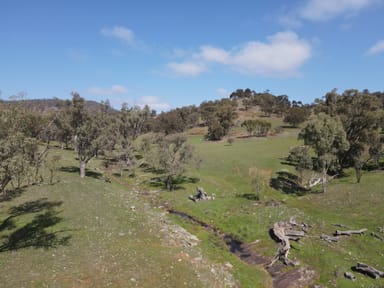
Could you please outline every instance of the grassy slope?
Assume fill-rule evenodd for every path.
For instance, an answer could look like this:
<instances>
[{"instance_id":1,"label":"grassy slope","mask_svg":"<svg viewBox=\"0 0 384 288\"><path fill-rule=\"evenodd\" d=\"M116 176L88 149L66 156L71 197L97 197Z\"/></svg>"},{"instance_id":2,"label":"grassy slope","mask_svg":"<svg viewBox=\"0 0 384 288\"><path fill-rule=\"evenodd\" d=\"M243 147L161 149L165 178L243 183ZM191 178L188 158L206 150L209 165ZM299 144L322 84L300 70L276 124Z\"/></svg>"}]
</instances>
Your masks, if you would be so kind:
<instances>
[{"instance_id":1,"label":"grassy slope","mask_svg":"<svg viewBox=\"0 0 384 288\"><path fill-rule=\"evenodd\" d=\"M355 184L354 175L335 181L329 185L328 194L312 194L300 197L266 189L262 197L264 202L274 199L286 203L278 206L259 205L255 202L239 196L253 192L248 171L251 166L272 174L282 169L292 170L292 168L281 163L283 157L287 155L290 147L296 144L297 130L288 130L289 134L262 139L237 139L231 147L225 142L202 142L201 137L193 136L190 141L196 145L199 155L204 159L201 169L190 174L201 179L198 184L185 183L182 189L174 193L163 193L161 197L178 210L183 211L238 237L249 243L259 238L259 243L254 248L261 253L272 257L277 247L268 234L268 230L275 221L287 220L292 216L313 226L309 233L309 237L294 245L291 254L299 259L303 265L308 265L315 269L320 276L318 282L333 287L355 287L375 285L384 285L384 280L376 280L357 274L358 282L344 281L343 274L359 261L364 262L380 269L384 268L382 242L370 235L371 230L377 232L377 227L382 227L384 222L382 197L383 171L364 175L361 185ZM338 228L331 224L342 223L354 229L367 228L369 232L362 236L345 237L339 244L328 244L318 238L323 233L330 235ZM186 200L189 194L194 194L196 185L202 186L209 194L216 193L216 200L196 203ZM243 287L258 287L246 282L247 275L240 273L236 276L242 279Z\"/></svg>"},{"instance_id":2,"label":"grassy slope","mask_svg":"<svg viewBox=\"0 0 384 288\"><path fill-rule=\"evenodd\" d=\"M0 283L5 287L180 287L222 287L218 279L192 267L191 261L186 261L184 248L163 242L165 235L158 217L129 186L123 186L116 183L109 184L91 177L80 180L75 172L59 172L61 182L54 185L33 186L12 201L0 203L0 235L3 239L0 248ZM247 242L260 240L254 247L261 255L274 256L277 246L269 237L268 230L274 222L288 219L294 215L298 222L303 221L312 225L309 235L292 249L292 257L298 258L302 264L312 266L320 276L318 282L329 287L377 287L384 286L383 280L374 280L358 274L357 283L344 280L342 275L360 260L380 269L384 267L382 243L368 234L384 224L382 196L383 171L364 175L360 185L354 184L354 175L332 182L326 194L312 194L300 197L286 194L266 188L262 195L263 203L273 200L284 201L280 206L270 206L257 203L241 195L253 193L250 183L249 168L255 167L266 174L273 174L280 169L293 169L280 163L290 148L297 143L296 136L298 130L288 130L285 134L265 139L237 139L231 147L225 142L203 142L200 136L192 136L191 140L203 160L201 170L191 171L189 176L201 178L199 183L183 183L183 188L173 193L166 192L160 193L162 199L171 205ZM242 287L269 287L272 281L261 267L257 268L244 264L228 252L223 242L200 228L174 219L202 239L200 247L213 261L219 263L230 262L234 267L232 271ZM337 228L332 223L342 223L354 229L368 228L369 232L363 236L346 237L338 244L329 244L318 239L321 233L332 234ZM202 186L209 194L216 193L216 200L196 203L187 200L188 195L195 193L196 185ZM69 151L63 153L62 167L71 167L77 164ZM149 177L139 174L136 179L123 179L132 182L141 181ZM200 255L188 250L190 259L199 259ZM47 249L35 249L35 245L46 246ZM37 217L44 213L48 222ZM34 205L21 205L35 200ZM16 245L27 247L20 249L13 249ZM136 211L132 211L131 206L135 206ZM7 242L11 233L13 238ZM93 168L99 165L93 162Z\"/></svg>"},{"instance_id":3,"label":"grassy slope","mask_svg":"<svg viewBox=\"0 0 384 288\"><path fill-rule=\"evenodd\" d=\"M57 175L61 181L54 185L46 185L30 187L19 196L10 201L0 203L0 236L2 245L0 249L0 287L221 287L222 280L216 280L214 274L201 271L186 260L201 256L197 250L163 241L167 236L163 230L160 214L155 212L131 189L115 183L109 184L91 177L81 180L76 172L61 172ZM73 154L64 151L62 165L66 167L75 165Z\"/></svg>"}]
</instances>

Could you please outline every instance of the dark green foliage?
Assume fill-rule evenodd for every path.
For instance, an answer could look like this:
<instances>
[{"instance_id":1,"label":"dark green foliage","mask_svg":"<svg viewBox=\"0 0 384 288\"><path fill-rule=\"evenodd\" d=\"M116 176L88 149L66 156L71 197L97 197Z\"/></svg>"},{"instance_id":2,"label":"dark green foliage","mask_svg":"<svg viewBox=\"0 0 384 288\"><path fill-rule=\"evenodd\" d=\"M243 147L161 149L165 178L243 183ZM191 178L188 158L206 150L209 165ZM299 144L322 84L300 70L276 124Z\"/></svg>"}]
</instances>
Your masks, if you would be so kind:
<instances>
[{"instance_id":1,"label":"dark green foliage","mask_svg":"<svg viewBox=\"0 0 384 288\"><path fill-rule=\"evenodd\" d=\"M199 117L198 108L192 105L193 106L188 106L171 110L167 112L164 112L160 114L155 118L151 120L151 130L158 133L159 132L167 134L178 133L184 132L186 129L194 127L198 125Z\"/></svg>"},{"instance_id":2,"label":"dark green foliage","mask_svg":"<svg viewBox=\"0 0 384 288\"><path fill-rule=\"evenodd\" d=\"M325 192L327 179L326 178L328 171L331 167L337 164L337 154L348 150L349 144L346 138L346 134L339 118L330 116L323 113L313 116L312 118L301 131L299 135L299 139L303 139L305 145L312 147L316 154L318 165L321 169L323 188L323 192Z\"/></svg>"},{"instance_id":3,"label":"dark green foliage","mask_svg":"<svg viewBox=\"0 0 384 288\"><path fill-rule=\"evenodd\" d=\"M237 117L236 109L237 103L233 101L226 99L221 100L213 102L214 101L206 102L202 103L199 110L201 117L205 122L208 127L207 139L212 140L219 140L226 135L227 135L230 129L234 125L234 121Z\"/></svg>"},{"instance_id":4,"label":"dark green foliage","mask_svg":"<svg viewBox=\"0 0 384 288\"><path fill-rule=\"evenodd\" d=\"M290 125L294 127L298 127L301 123L305 122L309 117L311 113L311 110L307 107L300 107L296 106L289 109L288 109L287 113L285 116L283 121L290 124Z\"/></svg>"},{"instance_id":5,"label":"dark green foliage","mask_svg":"<svg viewBox=\"0 0 384 288\"><path fill-rule=\"evenodd\" d=\"M373 158L376 162L381 153L382 147L381 136L380 136L384 122L382 102L380 100L380 93L372 94L365 90L361 92L357 90L345 90L340 96L335 89L326 94L324 100L317 100L318 104L315 110L322 111L332 116L338 116L341 120L344 129L346 133L346 137L350 145L348 150L338 153L338 159L341 165L341 168L354 167L356 174L357 183L361 181L362 171L365 164Z\"/></svg>"}]
</instances>

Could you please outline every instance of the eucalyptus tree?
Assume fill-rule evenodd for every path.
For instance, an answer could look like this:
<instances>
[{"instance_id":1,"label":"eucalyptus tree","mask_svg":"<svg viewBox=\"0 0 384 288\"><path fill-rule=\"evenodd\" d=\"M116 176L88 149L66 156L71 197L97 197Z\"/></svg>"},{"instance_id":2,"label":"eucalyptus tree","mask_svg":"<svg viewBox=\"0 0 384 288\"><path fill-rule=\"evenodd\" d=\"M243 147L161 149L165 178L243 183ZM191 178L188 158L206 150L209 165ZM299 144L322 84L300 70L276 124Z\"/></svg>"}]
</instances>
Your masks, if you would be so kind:
<instances>
[{"instance_id":1,"label":"eucalyptus tree","mask_svg":"<svg viewBox=\"0 0 384 288\"><path fill-rule=\"evenodd\" d=\"M304 144L310 146L315 152L317 156L317 163L321 171L322 179L322 188L323 192L326 192L327 175L329 170L332 166L337 164L337 154L349 150L349 144L341 122L338 117L332 117L324 113L320 113L317 115L313 116L299 134L299 139L304 139Z\"/></svg>"},{"instance_id":2,"label":"eucalyptus tree","mask_svg":"<svg viewBox=\"0 0 384 288\"><path fill-rule=\"evenodd\" d=\"M377 93L370 93L367 89L361 92L355 89L345 90L342 94L338 94L335 88L326 94L323 100L317 100L315 111L320 112L324 112L331 116L335 116L339 117L346 133L346 137L350 145L348 150L338 152L338 160L340 164L340 168L355 167L357 182L360 182L362 175L362 170L365 164L372 159L376 159L380 154L382 143L381 134L383 130L384 122L383 106Z\"/></svg>"},{"instance_id":3,"label":"eucalyptus tree","mask_svg":"<svg viewBox=\"0 0 384 288\"><path fill-rule=\"evenodd\" d=\"M165 188L171 191L175 189L175 179L183 176L187 169L189 164L191 164L195 158L194 148L191 144L187 143L187 139L186 135L180 133L167 135L161 134L156 134L146 137L151 137L151 144L149 144L148 140L144 140L143 150L145 150L144 156L148 164L157 171L165 174L164 183Z\"/></svg>"},{"instance_id":4,"label":"eucalyptus tree","mask_svg":"<svg viewBox=\"0 0 384 288\"><path fill-rule=\"evenodd\" d=\"M77 155L79 161L80 171L80 177L84 179L86 171L86 166L89 161L96 156L100 149L100 144L99 140L103 132L102 128L98 122L96 117L92 117L89 112L85 108L85 102L83 98L76 92L72 92L72 96L71 117L70 121L72 130L73 140L74 145Z\"/></svg>"}]
</instances>

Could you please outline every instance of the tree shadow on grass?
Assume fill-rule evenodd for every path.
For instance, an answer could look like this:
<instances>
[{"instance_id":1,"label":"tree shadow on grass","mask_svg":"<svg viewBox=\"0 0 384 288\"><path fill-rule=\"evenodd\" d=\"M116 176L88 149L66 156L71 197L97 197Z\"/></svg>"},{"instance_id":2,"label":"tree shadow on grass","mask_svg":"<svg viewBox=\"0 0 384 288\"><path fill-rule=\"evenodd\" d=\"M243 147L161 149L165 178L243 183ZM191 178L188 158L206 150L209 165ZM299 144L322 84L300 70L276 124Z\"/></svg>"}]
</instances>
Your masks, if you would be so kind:
<instances>
[{"instance_id":1,"label":"tree shadow on grass","mask_svg":"<svg viewBox=\"0 0 384 288\"><path fill-rule=\"evenodd\" d=\"M173 187L173 191L178 190L185 190L185 188L181 185L190 184L194 184L199 182L201 178L196 177L178 176L180 177L175 177L172 182ZM154 177L149 180L148 185L154 188L165 188L166 178L166 176L162 177Z\"/></svg>"},{"instance_id":2,"label":"tree shadow on grass","mask_svg":"<svg viewBox=\"0 0 384 288\"><path fill-rule=\"evenodd\" d=\"M15 250L28 247L49 249L50 248L55 248L61 245L68 245L71 236L61 234L67 231L52 231L54 226L61 222L62 218L58 216L59 212L55 211L56 207L60 206L63 202L50 202L45 198L34 201L26 202L21 205L13 207L9 210L9 215L0 225L0 232L7 230L11 230L11 233L2 237L3 242L0 246L0 252ZM21 227L17 227L15 219L26 214L36 214L31 221Z\"/></svg>"},{"instance_id":3,"label":"tree shadow on grass","mask_svg":"<svg viewBox=\"0 0 384 288\"><path fill-rule=\"evenodd\" d=\"M305 189L297 184L298 180L297 176L289 172L283 171L279 171L281 172L277 172L277 177L273 178L271 178L270 183L270 187L283 192L287 194L297 195L298 196L302 196L308 193L310 193L310 190Z\"/></svg>"},{"instance_id":4,"label":"tree shadow on grass","mask_svg":"<svg viewBox=\"0 0 384 288\"><path fill-rule=\"evenodd\" d=\"M13 200L13 199L18 197L26 190L23 188L15 188L17 189L7 190L6 190L2 193L0 193L0 202L4 202Z\"/></svg>"},{"instance_id":5,"label":"tree shadow on grass","mask_svg":"<svg viewBox=\"0 0 384 288\"><path fill-rule=\"evenodd\" d=\"M75 166L67 166L65 167L61 167L59 170L63 172L74 173L80 174L80 168ZM88 170L86 170L86 175L87 177L91 177L97 179L101 179L102 177L102 173L97 172Z\"/></svg>"},{"instance_id":6,"label":"tree shadow on grass","mask_svg":"<svg viewBox=\"0 0 384 288\"><path fill-rule=\"evenodd\" d=\"M248 199L246 200L259 201L260 199L260 197L255 193L243 193L245 194L236 195L236 197L241 198Z\"/></svg>"}]
</instances>

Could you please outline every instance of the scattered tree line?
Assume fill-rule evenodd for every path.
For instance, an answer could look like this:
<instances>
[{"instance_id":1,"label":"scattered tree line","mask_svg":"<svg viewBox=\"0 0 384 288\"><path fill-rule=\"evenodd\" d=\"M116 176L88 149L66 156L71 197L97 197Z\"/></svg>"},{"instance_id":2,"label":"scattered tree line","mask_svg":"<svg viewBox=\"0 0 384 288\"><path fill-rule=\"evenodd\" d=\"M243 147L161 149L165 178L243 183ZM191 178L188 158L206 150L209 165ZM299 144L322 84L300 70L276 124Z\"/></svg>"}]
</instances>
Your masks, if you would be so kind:
<instances>
[{"instance_id":1,"label":"scattered tree line","mask_svg":"<svg viewBox=\"0 0 384 288\"><path fill-rule=\"evenodd\" d=\"M119 168L121 176L126 170L133 176L138 165L146 165L151 169L165 175L162 179L165 187L170 190L174 189L177 181L184 173L187 166L193 161L197 162L192 148L188 143L184 132L191 127L207 127L206 139L215 141L227 136L231 128L236 125L239 112L255 107L263 113L261 117L243 120L240 124L250 136L266 137L271 128L271 123L265 119L274 115L281 118L292 127L303 127L298 137L304 141L304 146L292 148L288 160L295 165L298 172L298 185L306 189L323 182L323 191L326 191L326 182L330 175L343 175L344 169L354 167L358 183L361 178L363 169L368 165L377 165L382 154L384 93L353 90L347 90L340 94L335 90L328 93L321 99L316 99L314 104L306 105L296 101L290 101L286 95L275 96L268 91L257 93L250 89L238 89L230 95L229 99L202 102L199 106L186 106L158 114L147 106L143 107L133 107L123 104L120 110L113 109L108 100L90 108L85 100L77 92L73 92L71 100L62 101L57 99L51 100L50 109L40 109L37 100L33 104L21 102L0 101L0 194L11 186L15 187L42 182L41 166L50 167L52 181L56 157L48 157L50 142L55 141L59 143L62 149L72 149L76 152L81 177L86 176L86 166L93 157L103 157L106 166L113 165Z\"/></svg>"},{"instance_id":2,"label":"scattered tree line","mask_svg":"<svg viewBox=\"0 0 384 288\"><path fill-rule=\"evenodd\" d=\"M369 165L373 168L379 166L379 160L383 155L384 129L384 93L353 90L345 90L341 95L334 89L321 99L316 99L311 118L306 123L299 134L299 139L304 140L304 146L292 148L288 160L295 164L299 176L298 184L305 188L309 188L318 183L322 183L322 191L326 192L326 184L329 177L343 176L346 168L354 168L357 184L361 181L363 169ZM308 177L304 177L305 171L319 172L320 177L310 172Z\"/></svg>"}]
</instances>

